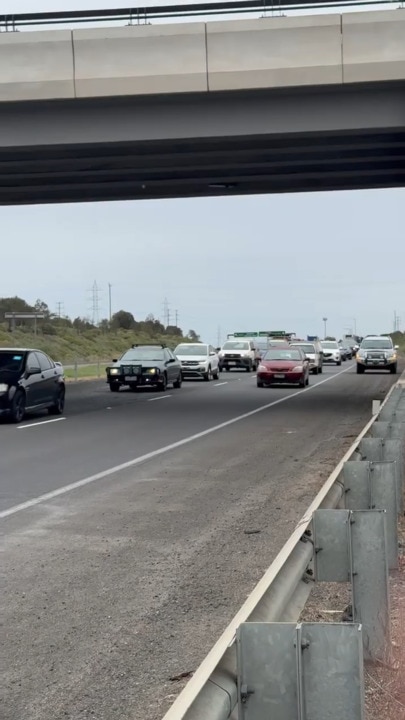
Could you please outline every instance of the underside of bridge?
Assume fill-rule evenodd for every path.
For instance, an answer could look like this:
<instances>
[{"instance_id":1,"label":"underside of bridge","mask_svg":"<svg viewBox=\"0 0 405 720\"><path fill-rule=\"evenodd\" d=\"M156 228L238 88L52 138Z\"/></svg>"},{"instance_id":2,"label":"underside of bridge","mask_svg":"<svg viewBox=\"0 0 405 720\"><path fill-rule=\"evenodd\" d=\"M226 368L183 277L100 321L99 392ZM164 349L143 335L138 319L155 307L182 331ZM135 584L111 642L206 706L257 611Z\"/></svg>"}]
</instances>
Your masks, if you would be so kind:
<instances>
[{"instance_id":1,"label":"underside of bridge","mask_svg":"<svg viewBox=\"0 0 405 720\"><path fill-rule=\"evenodd\" d=\"M331 88L315 92L226 94L213 96L199 95L165 98L121 98L113 100L73 101L46 103L11 103L0 108L0 205L164 198L382 188L405 186L405 87L402 83L392 87Z\"/></svg>"}]
</instances>

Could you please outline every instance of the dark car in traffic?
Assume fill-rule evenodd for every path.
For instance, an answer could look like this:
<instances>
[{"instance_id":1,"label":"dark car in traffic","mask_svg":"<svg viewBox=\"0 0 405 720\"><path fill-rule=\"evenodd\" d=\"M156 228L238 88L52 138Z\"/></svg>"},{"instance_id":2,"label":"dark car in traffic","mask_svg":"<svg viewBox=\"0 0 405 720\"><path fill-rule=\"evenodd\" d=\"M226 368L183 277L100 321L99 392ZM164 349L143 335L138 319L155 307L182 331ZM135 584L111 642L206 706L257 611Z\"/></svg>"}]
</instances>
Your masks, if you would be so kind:
<instances>
[{"instance_id":1,"label":"dark car in traffic","mask_svg":"<svg viewBox=\"0 0 405 720\"><path fill-rule=\"evenodd\" d=\"M181 364L172 351L163 345L147 345L134 345L129 349L118 359L114 359L111 365L106 367L107 382L112 392L118 392L122 386L126 386L133 390L143 387L153 387L164 392L169 384L176 388L180 388L182 384L182 373Z\"/></svg>"},{"instance_id":2,"label":"dark car in traffic","mask_svg":"<svg viewBox=\"0 0 405 720\"><path fill-rule=\"evenodd\" d=\"M12 421L17 423L21 422L27 412L34 412L46 409L51 414L59 415L63 413L65 401L65 381L63 368L61 364L54 361L42 351L28 348L0 348L0 415L7 415Z\"/></svg>"},{"instance_id":3,"label":"dark car in traffic","mask_svg":"<svg viewBox=\"0 0 405 720\"><path fill-rule=\"evenodd\" d=\"M301 388L309 384L309 360L306 356L305 352L300 348L286 347L280 346L279 348L273 347L268 350L261 360L257 373L257 386L261 388L266 385L279 384L298 384Z\"/></svg>"}]
</instances>

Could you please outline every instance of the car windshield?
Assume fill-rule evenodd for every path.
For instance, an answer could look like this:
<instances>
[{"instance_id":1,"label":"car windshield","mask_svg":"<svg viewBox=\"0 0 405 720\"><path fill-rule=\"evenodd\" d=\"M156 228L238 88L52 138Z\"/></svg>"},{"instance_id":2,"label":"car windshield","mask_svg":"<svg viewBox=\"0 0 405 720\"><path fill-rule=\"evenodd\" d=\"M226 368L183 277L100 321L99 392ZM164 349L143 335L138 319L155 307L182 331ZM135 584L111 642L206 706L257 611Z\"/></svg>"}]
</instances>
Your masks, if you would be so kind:
<instances>
[{"instance_id":1,"label":"car windshield","mask_svg":"<svg viewBox=\"0 0 405 720\"><path fill-rule=\"evenodd\" d=\"M184 344L177 346L174 352L175 355L188 356L200 356L207 355L208 351L208 347L205 345L201 345Z\"/></svg>"},{"instance_id":2,"label":"car windshield","mask_svg":"<svg viewBox=\"0 0 405 720\"><path fill-rule=\"evenodd\" d=\"M228 341L224 344L223 349L226 350L245 350L249 349L249 344L248 342L240 341Z\"/></svg>"},{"instance_id":3,"label":"car windshield","mask_svg":"<svg viewBox=\"0 0 405 720\"><path fill-rule=\"evenodd\" d=\"M0 372L5 371L13 372L17 372L21 371L23 367L24 357L24 353L21 353L13 351L8 351L0 350Z\"/></svg>"},{"instance_id":4,"label":"car windshield","mask_svg":"<svg viewBox=\"0 0 405 720\"><path fill-rule=\"evenodd\" d=\"M128 362L158 361L164 360L164 352L162 348L156 347L139 347L137 348L132 348L124 353L120 359L121 361Z\"/></svg>"},{"instance_id":5,"label":"car windshield","mask_svg":"<svg viewBox=\"0 0 405 720\"><path fill-rule=\"evenodd\" d=\"M393 346L391 340L383 338L379 339L369 340L364 340L361 345L361 349L392 349Z\"/></svg>"},{"instance_id":6,"label":"car windshield","mask_svg":"<svg viewBox=\"0 0 405 720\"><path fill-rule=\"evenodd\" d=\"M337 349L338 347L338 346L337 342L330 341L332 342L322 342L322 347L328 349Z\"/></svg>"},{"instance_id":7,"label":"car windshield","mask_svg":"<svg viewBox=\"0 0 405 720\"><path fill-rule=\"evenodd\" d=\"M310 353L314 354L315 353L315 349L313 345L311 344L304 344L302 345L295 345L292 347L299 347L306 353Z\"/></svg>"},{"instance_id":8,"label":"car windshield","mask_svg":"<svg viewBox=\"0 0 405 720\"><path fill-rule=\"evenodd\" d=\"M288 361L293 360L301 360L302 358L301 352L297 349L290 348L288 349L272 349L268 350L264 356L264 360Z\"/></svg>"}]
</instances>

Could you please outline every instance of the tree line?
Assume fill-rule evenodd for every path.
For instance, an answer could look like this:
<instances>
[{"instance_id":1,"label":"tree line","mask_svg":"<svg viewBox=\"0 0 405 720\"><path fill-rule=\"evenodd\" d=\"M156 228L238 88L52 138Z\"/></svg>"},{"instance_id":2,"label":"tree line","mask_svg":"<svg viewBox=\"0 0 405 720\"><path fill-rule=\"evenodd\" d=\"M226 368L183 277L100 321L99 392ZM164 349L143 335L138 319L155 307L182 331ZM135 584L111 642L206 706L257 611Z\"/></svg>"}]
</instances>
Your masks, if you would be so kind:
<instances>
[{"instance_id":1,"label":"tree line","mask_svg":"<svg viewBox=\"0 0 405 720\"><path fill-rule=\"evenodd\" d=\"M22 298L16 297L0 297L0 323L8 323L11 331L11 322L5 317L6 313L38 313L45 316L37 321L38 331L45 335L51 335L60 334L63 328L71 328L80 333L92 331L107 333L121 330L134 331L134 333L144 333L152 337L172 336L180 338L184 337L182 329L175 325L164 326L159 320L154 318L153 314L149 314L144 320L136 320L132 313L122 309L112 315L111 319L102 319L99 323L95 324L87 318L79 316L73 319L52 312L47 304L39 298L32 306ZM15 319L15 326L27 330L32 329L32 322L28 319ZM190 329L186 336L191 340L196 341L200 338L195 331Z\"/></svg>"}]
</instances>

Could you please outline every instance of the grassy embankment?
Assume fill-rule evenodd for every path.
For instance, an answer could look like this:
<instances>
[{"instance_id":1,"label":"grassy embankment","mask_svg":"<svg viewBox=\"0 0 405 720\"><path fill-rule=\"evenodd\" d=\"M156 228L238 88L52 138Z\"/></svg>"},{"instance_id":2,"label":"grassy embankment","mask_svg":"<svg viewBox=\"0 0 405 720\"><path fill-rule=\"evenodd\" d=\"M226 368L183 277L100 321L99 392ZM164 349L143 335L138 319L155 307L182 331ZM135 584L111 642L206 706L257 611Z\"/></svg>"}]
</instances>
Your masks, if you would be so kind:
<instances>
[{"instance_id":1,"label":"grassy embankment","mask_svg":"<svg viewBox=\"0 0 405 720\"><path fill-rule=\"evenodd\" d=\"M54 360L62 362L66 367L65 371L67 379L92 379L104 376L106 363L111 361L113 357L117 357L134 343L164 343L169 347L173 348L184 339L176 336L162 336L152 337L145 333L123 330L104 332L94 329L78 333L74 328L58 328L56 334L46 335L39 332L37 336L32 332L22 329L17 329L12 333L8 332L6 324L0 324L0 347L31 347L40 349L50 355Z\"/></svg>"}]
</instances>

